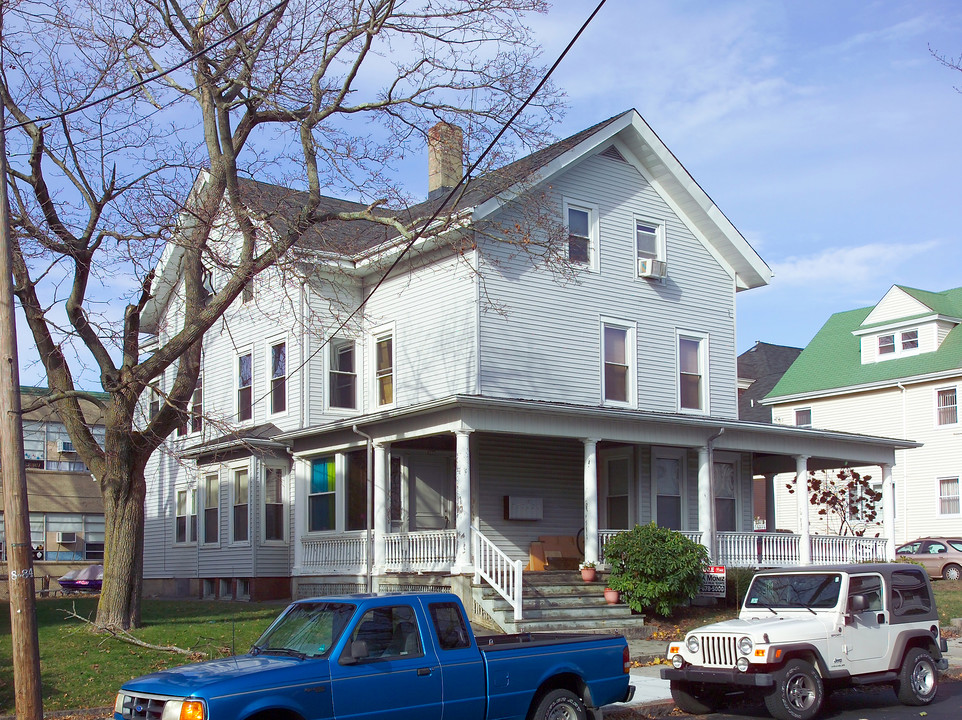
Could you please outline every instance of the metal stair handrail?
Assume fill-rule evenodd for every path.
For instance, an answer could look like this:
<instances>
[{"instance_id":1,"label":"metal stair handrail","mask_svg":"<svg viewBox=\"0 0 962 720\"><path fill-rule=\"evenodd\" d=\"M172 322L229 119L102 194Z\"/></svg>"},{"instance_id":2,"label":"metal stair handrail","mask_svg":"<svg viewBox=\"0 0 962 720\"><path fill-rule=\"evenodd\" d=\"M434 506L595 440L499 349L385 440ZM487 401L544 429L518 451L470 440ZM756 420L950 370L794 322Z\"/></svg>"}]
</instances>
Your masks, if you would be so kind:
<instances>
[{"instance_id":1,"label":"metal stair handrail","mask_svg":"<svg viewBox=\"0 0 962 720\"><path fill-rule=\"evenodd\" d=\"M513 607L515 621L522 620L522 578L523 566L521 560L512 560L475 527L472 532L475 570L474 581L477 585L483 579Z\"/></svg>"}]
</instances>

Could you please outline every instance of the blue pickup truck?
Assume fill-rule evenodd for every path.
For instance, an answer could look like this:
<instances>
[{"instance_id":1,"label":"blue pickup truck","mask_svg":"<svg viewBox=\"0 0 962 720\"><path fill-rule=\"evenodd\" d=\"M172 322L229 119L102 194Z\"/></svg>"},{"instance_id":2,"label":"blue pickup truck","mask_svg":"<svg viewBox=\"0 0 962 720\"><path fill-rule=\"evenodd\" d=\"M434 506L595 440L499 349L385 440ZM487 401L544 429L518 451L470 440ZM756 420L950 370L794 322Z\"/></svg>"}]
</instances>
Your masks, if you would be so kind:
<instances>
[{"instance_id":1,"label":"blue pickup truck","mask_svg":"<svg viewBox=\"0 0 962 720\"><path fill-rule=\"evenodd\" d=\"M581 720L601 718L601 705L630 700L633 689L629 684L629 655L625 637L614 635L523 634L474 637L458 596L445 593L409 593L392 595L358 595L317 598L294 602L274 621L247 654L157 672L126 682L115 699L114 720L141 718L156 720L350 720L389 717L393 720Z\"/></svg>"}]
</instances>

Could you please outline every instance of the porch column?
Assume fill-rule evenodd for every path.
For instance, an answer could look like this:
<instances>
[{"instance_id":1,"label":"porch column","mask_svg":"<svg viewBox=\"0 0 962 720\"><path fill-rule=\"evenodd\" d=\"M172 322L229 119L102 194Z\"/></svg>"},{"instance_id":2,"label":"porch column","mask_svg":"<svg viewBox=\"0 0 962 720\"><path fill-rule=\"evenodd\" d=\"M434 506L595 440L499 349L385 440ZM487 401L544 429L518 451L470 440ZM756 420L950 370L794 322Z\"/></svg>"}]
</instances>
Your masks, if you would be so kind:
<instances>
[{"instance_id":1,"label":"porch column","mask_svg":"<svg viewBox=\"0 0 962 720\"><path fill-rule=\"evenodd\" d=\"M597 439L584 439L584 476L584 561L597 563L601 560L599 556L598 527L598 491L597 468Z\"/></svg>"},{"instance_id":2,"label":"porch column","mask_svg":"<svg viewBox=\"0 0 962 720\"><path fill-rule=\"evenodd\" d=\"M712 498L710 449L706 446L698 448L698 528L702 536L701 542L707 549L711 559L715 561L715 532L714 511Z\"/></svg>"},{"instance_id":3,"label":"porch column","mask_svg":"<svg viewBox=\"0 0 962 720\"><path fill-rule=\"evenodd\" d=\"M775 497L774 474L767 474L764 476L765 486L766 520L766 532L771 533L776 531L775 506Z\"/></svg>"},{"instance_id":4,"label":"porch column","mask_svg":"<svg viewBox=\"0 0 962 720\"><path fill-rule=\"evenodd\" d=\"M808 469L807 464L808 456L798 455L796 459L796 492L799 523L800 542L799 555L800 564L805 565L811 564L812 560L809 514L809 500L807 486Z\"/></svg>"},{"instance_id":5,"label":"porch column","mask_svg":"<svg viewBox=\"0 0 962 720\"><path fill-rule=\"evenodd\" d=\"M373 525L374 533L373 564L376 573L383 572L386 562L386 535L389 531L389 479L387 469L389 465L387 458L389 447L383 443L375 441L373 445L374 465L374 492Z\"/></svg>"},{"instance_id":6,"label":"porch column","mask_svg":"<svg viewBox=\"0 0 962 720\"><path fill-rule=\"evenodd\" d=\"M455 572L463 573L468 571L472 566L471 549L471 482L470 459L470 431L459 430L454 432L456 437L456 500L455 511L456 543Z\"/></svg>"},{"instance_id":7,"label":"porch column","mask_svg":"<svg viewBox=\"0 0 962 720\"><path fill-rule=\"evenodd\" d=\"M882 478L883 529L887 540L886 547L886 559L890 562L895 561L895 495L892 466L887 464L881 464Z\"/></svg>"}]
</instances>

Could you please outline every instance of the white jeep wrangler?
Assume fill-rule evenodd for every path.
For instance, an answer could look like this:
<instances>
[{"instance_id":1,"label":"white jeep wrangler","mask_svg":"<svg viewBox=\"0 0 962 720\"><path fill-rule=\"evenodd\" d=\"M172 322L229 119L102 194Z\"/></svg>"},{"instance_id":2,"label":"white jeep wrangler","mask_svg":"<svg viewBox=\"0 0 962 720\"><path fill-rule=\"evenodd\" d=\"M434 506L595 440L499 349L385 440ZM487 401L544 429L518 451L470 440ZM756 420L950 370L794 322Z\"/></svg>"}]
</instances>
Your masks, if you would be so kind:
<instances>
[{"instance_id":1,"label":"white jeep wrangler","mask_svg":"<svg viewBox=\"0 0 962 720\"><path fill-rule=\"evenodd\" d=\"M940 637L939 623L930 581L923 568L910 564L892 563L786 568L759 572L752 580L738 618L709 625L690 631L683 642L670 642L667 655L672 667L661 669L661 676L669 680L674 701L683 712L701 714L715 711L724 704L726 693L738 690L761 693L770 714L779 720L810 720L819 714L828 690L874 683L891 683L903 705L926 705L935 698L940 670L947 668L945 640Z\"/></svg>"}]
</instances>

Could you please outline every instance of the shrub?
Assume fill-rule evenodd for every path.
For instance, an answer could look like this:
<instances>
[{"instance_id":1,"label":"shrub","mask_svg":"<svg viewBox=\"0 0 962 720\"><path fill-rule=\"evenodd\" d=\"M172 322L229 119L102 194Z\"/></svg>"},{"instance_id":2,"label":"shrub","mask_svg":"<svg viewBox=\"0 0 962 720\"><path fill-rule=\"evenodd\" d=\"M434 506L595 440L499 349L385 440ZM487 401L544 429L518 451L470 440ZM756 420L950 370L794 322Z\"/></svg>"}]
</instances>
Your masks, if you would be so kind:
<instances>
[{"instance_id":1,"label":"shrub","mask_svg":"<svg viewBox=\"0 0 962 720\"><path fill-rule=\"evenodd\" d=\"M608 586L621 592L627 604L634 610L640 612L651 610L662 616L670 615L674 607L691 600L699 591L705 567L708 563L707 549L680 533L651 523L613 537L606 545L604 555L611 568Z\"/></svg>"}]
</instances>

